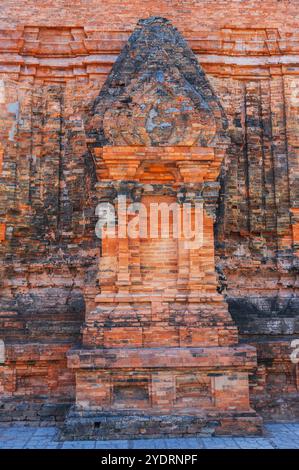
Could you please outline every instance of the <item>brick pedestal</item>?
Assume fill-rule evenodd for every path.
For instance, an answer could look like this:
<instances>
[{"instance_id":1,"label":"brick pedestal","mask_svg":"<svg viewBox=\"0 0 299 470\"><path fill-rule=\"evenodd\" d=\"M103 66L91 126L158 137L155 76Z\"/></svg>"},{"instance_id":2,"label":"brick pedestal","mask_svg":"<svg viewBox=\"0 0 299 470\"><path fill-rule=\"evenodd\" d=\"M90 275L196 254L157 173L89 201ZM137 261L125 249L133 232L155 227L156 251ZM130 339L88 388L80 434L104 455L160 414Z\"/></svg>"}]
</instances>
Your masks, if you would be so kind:
<instances>
[{"instance_id":1,"label":"brick pedestal","mask_svg":"<svg viewBox=\"0 0 299 470\"><path fill-rule=\"evenodd\" d=\"M69 358L69 365L76 370L77 403L69 413L64 432L69 437L77 438L83 435L89 438L99 437L103 439L122 437L128 438L146 436L208 434L218 435L223 434L243 435L260 433L262 423L254 411L250 409L248 391L248 371L255 365L255 349L248 347L234 347L184 348L117 348L102 350L73 350Z\"/></svg>"},{"instance_id":2,"label":"brick pedestal","mask_svg":"<svg viewBox=\"0 0 299 470\"><path fill-rule=\"evenodd\" d=\"M165 435L183 435L205 433L254 434L261 432L261 421L249 405L248 373L256 366L255 348L238 346L237 330L230 316L223 296L218 293L214 265L213 215L211 211L217 197L218 186L204 180L203 173L213 175L211 168L217 159L214 149L128 148L102 148L102 159L114 169L108 174L118 178L117 166L126 157L126 170L133 180L103 179L98 185L99 202L104 200L116 206L118 196L126 196L126 205L141 201L147 208L150 202L163 203L177 201L184 193L184 200L194 205L196 201L204 201L202 246L190 247L184 244L185 239L140 237L135 239L105 236L101 241L101 257L99 263L100 292L94 296L94 290L86 290L86 319L83 329L82 349L71 350L68 354L68 365L76 373L76 403L66 419L65 436L77 438L81 436L92 438L97 436L102 438ZM147 181L143 183L143 177L136 178L136 170L143 161L154 159L168 162L170 168L181 168L183 161L185 179L161 184L152 182L153 175L149 172ZM194 174L190 169L204 155L205 169ZM121 215L118 214L117 236L121 229Z\"/></svg>"}]
</instances>

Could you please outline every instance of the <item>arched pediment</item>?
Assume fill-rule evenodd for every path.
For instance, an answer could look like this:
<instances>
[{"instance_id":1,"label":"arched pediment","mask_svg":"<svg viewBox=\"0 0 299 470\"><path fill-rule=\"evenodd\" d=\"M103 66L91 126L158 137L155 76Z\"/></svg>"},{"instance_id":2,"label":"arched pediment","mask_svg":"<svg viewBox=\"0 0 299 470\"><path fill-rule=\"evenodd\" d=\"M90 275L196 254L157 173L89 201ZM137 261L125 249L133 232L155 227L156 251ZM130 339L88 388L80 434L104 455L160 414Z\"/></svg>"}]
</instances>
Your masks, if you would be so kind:
<instances>
[{"instance_id":1,"label":"arched pediment","mask_svg":"<svg viewBox=\"0 0 299 470\"><path fill-rule=\"evenodd\" d=\"M153 17L139 22L136 28L112 69L95 103L87 125L89 136L95 146L211 146L215 146L225 139L226 119L222 108L205 74L187 43L169 21L163 18Z\"/></svg>"}]
</instances>

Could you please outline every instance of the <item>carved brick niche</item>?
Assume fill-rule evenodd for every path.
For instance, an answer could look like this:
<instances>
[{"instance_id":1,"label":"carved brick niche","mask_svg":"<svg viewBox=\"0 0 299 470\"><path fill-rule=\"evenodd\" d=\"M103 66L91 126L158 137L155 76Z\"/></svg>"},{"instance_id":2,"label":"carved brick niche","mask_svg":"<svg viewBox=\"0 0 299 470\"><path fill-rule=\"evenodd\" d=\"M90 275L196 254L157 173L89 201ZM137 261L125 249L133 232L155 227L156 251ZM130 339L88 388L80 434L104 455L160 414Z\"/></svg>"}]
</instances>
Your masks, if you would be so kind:
<instances>
[{"instance_id":1,"label":"carved brick niche","mask_svg":"<svg viewBox=\"0 0 299 470\"><path fill-rule=\"evenodd\" d=\"M166 19L152 18L140 22L115 64L93 108L87 125L91 150L96 163L98 202L105 201L116 206L117 196L126 196L126 204L142 202L147 208L152 203L191 203L193 220L196 202L203 204L203 245L190 248L183 238L119 237L102 239L99 263L99 291L87 286L85 291L86 311L82 347L68 352L68 365L76 371L76 404L67 417L65 434L76 436L146 435L199 433L213 422L216 433L255 433L260 431L261 422L249 405L248 374L256 365L255 348L238 345L237 329L232 320L223 296L217 292L217 280L215 272L213 224L219 189L217 179L228 141L226 135L226 119L221 105L193 54L175 28ZM119 216L117 229L128 223Z\"/></svg>"}]
</instances>

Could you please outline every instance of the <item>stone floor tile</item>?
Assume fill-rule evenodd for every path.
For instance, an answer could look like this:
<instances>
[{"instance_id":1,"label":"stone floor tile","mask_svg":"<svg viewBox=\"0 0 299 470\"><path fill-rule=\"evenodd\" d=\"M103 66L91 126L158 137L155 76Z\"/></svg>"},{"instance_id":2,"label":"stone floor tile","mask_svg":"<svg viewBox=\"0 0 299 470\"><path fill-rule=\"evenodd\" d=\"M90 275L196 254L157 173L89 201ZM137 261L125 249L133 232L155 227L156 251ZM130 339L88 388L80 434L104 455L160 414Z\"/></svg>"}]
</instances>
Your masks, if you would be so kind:
<instances>
[{"instance_id":1,"label":"stone floor tile","mask_svg":"<svg viewBox=\"0 0 299 470\"><path fill-rule=\"evenodd\" d=\"M139 449L199 449L203 448L210 449L269 449L273 448L280 449L299 449L299 423L267 423L265 427L265 437L225 437L179 438L119 440L91 441L69 441L61 442L57 440L59 435L59 429L53 426L49 427L37 428L32 426L14 425L9 427L5 426L0 426L0 449L54 449L58 448L71 449Z\"/></svg>"},{"instance_id":2,"label":"stone floor tile","mask_svg":"<svg viewBox=\"0 0 299 470\"><path fill-rule=\"evenodd\" d=\"M274 448L269 439L265 438L239 438L235 437L234 440L240 449L272 449Z\"/></svg>"},{"instance_id":3,"label":"stone floor tile","mask_svg":"<svg viewBox=\"0 0 299 470\"><path fill-rule=\"evenodd\" d=\"M58 429L55 427L44 427L40 428L37 428L34 433L34 436L54 436L58 434Z\"/></svg>"},{"instance_id":4,"label":"stone floor tile","mask_svg":"<svg viewBox=\"0 0 299 470\"><path fill-rule=\"evenodd\" d=\"M233 438L227 437L212 437L208 438L202 438L204 448L209 449L223 449L227 448L231 449L235 449L239 448L237 444Z\"/></svg>"},{"instance_id":5,"label":"stone floor tile","mask_svg":"<svg viewBox=\"0 0 299 470\"><path fill-rule=\"evenodd\" d=\"M128 449L129 447L128 441L126 440L122 440L116 441L109 440L105 441L96 441L95 446L96 449Z\"/></svg>"},{"instance_id":6,"label":"stone floor tile","mask_svg":"<svg viewBox=\"0 0 299 470\"><path fill-rule=\"evenodd\" d=\"M94 449L95 447L95 441L65 441L62 445L62 449Z\"/></svg>"},{"instance_id":7,"label":"stone floor tile","mask_svg":"<svg viewBox=\"0 0 299 470\"><path fill-rule=\"evenodd\" d=\"M275 437L277 438L271 438L270 441L274 448L281 449L299 449L299 442L296 442L290 439L283 440L279 437Z\"/></svg>"},{"instance_id":8,"label":"stone floor tile","mask_svg":"<svg viewBox=\"0 0 299 470\"><path fill-rule=\"evenodd\" d=\"M198 449L202 448L198 439L194 438L165 438L167 439L160 440L162 445L166 447L160 447L158 448L173 449L185 449L183 448L190 449Z\"/></svg>"},{"instance_id":9,"label":"stone floor tile","mask_svg":"<svg viewBox=\"0 0 299 470\"><path fill-rule=\"evenodd\" d=\"M130 448L135 449L155 449L159 448L160 442L160 440L158 439L142 439L138 440L134 440L129 443Z\"/></svg>"}]
</instances>

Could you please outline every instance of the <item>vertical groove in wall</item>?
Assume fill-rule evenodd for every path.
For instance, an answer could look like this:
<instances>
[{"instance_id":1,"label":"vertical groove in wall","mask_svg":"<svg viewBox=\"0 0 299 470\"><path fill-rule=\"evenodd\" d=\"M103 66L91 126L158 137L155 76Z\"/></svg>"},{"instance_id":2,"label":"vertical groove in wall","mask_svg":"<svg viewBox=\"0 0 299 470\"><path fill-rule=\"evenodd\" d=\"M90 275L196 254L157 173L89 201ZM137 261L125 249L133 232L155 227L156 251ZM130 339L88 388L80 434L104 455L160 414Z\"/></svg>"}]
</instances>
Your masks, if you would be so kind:
<instances>
[{"instance_id":1,"label":"vertical groove in wall","mask_svg":"<svg viewBox=\"0 0 299 470\"><path fill-rule=\"evenodd\" d=\"M285 249L290 248L290 205L288 184L289 185L287 158L286 135L285 131L284 100L282 86L282 77L275 75L270 82L271 98L272 137L273 160L274 168L274 178L277 214L277 230L278 248L281 256Z\"/></svg>"},{"instance_id":2,"label":"vertical groove in wall","mask_svg":"<svg viewBox=\"0 0 299 470\"><path fill-rule=\"evenodd\" d=\"M252 232L251 231L251 218L250 216L251 212L249 188L249 167L248 148L248 144L247 121L247 87L245 82L244 85L244 100L243 115L244 137L243 151L244 163L244 172L246 192L245 196L246 198L247 208L246 212L247 228L248 233Z\"/></svg>"},{"instance_id":3,"label":"vertical groove in wall","mask_svg":"<svg viewBox=\"0 0 299 470\"><path fill-rule=\"evenodd\" d=\"M268 243L273 244L273 233L277 235L277 213L275 189L275 180L272 141L272 127L270 95L270 87L269 80L261 80L261 116L262 122L263 144L264 166L265 190L265 229L269 236ZM275 236L273 249L277 250L277 241Z\"/></svg>"},{"instance_id":4,"label":"vertical groove in wall","mask_svg":"<svg viewBox=\"0 0 299 470\"><path fill-rule=\"evenodd\" d=\"M261 177L262 183L262 192L261 196L262 204L262 231L265 232L267 231L266 216L266 176L265 171L266 173L265 162L265 145L264 127L262 111L262 81L259 82L258 99L259 122L260 134L260 144L262 159L262 173Z\"/></svg>"}]
</instances>

